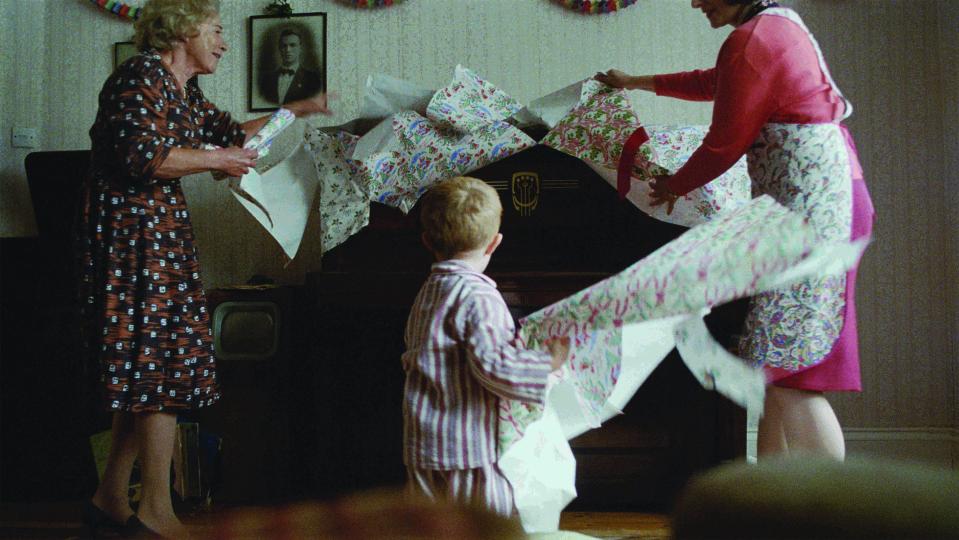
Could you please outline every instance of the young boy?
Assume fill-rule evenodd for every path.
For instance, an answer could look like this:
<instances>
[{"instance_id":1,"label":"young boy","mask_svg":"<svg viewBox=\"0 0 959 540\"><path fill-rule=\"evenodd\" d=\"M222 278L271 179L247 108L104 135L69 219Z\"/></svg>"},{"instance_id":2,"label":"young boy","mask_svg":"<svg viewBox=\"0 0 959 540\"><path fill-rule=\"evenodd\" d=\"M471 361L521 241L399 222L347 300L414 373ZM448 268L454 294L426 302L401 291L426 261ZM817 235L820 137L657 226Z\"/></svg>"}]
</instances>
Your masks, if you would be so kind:
<instances>
[{"instance_id":1,"label":"young boy","mask_svg":"<svg viewBox=\"0 0 959 540\"><path fill-rule=\"evenodd\" d=\"M410 490L434 498L486 506L498 514L509 516L513 511L512 489L495 462L497 455L498 402L500 398L542 403L548 374L562 365L568 355L568 337L547 342L550 353L528 350L517 343L513 320L495 282L482 273L504 237L498 232L502 213L499 197L493 188L476 178L457 177L434 186L421 202L422 239L437 261L413 304L405 332L406 351L401 358L406 375L404 405L404 455Z\"/></svg>"}]
</instances>

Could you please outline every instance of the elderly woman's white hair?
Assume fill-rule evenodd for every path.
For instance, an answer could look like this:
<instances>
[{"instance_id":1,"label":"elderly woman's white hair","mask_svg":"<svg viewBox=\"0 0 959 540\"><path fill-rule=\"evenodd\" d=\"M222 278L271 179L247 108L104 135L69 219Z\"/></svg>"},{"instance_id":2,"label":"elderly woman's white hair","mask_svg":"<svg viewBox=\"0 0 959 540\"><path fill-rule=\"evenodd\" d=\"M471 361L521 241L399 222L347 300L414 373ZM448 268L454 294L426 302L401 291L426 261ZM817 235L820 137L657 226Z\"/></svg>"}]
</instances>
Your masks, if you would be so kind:
<instances>
[{"instance_id":1,"label":"elderly woman's white hair","mask_svg":"<svg viewBox=\"0 0 959 540\"><path fill-rule=\"evenodd\" d=\"M163 51L172 49L176 41L196 35L200 25L219 13L219 0L149 0L143 7L134 25L135 32L134 41L139 50L151 48Z\"/></svg>"}]
</instances>

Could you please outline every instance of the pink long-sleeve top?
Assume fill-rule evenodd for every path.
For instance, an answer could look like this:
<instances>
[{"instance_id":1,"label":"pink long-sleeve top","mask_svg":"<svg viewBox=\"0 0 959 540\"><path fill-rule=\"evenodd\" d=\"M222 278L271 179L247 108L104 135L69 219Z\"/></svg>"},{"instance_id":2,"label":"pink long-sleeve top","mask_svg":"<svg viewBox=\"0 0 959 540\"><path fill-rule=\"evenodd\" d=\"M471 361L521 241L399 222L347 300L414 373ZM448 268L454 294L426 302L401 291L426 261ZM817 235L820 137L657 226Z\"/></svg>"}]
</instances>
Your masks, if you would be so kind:
<instances>
[{"instance_id":1,"label":"pink long-sleeve top","mask_svg":"<svg viewBox=\"0 0 959 540\"><path fill-rule=\"evenodd\" d=\"M682 195L706 184L722 174L741 158L758 136L765 123L792 123L796 124L837 122L842 117L845 107L842 98L833 90L820 66L816 51L806 32L795 23L781 16L759 15L732 31L719 51L716 68L654 76L655 92L660 95L695 101L714 101L712 123L703 143L669 181L668 187L674 193Z\"/></svg>"},{"instance_id":2,"label":"pink long-sleeve top","mask_svg":"<svg viewBox=\"0 0 959 540\"><path fill-rule=\"evenodd\" d=\"M409 467L439 470L456 470L477 468L495 461L499 398L541 403L545 397L547 377L551 369L550 354L526 349L516 339L512 317L494 281L457 260L447 260L432 265L432 272L415 299L405 330L406 352L401 356L406 377L404 392L404 462Z\"/></svg>"}]
</instances>

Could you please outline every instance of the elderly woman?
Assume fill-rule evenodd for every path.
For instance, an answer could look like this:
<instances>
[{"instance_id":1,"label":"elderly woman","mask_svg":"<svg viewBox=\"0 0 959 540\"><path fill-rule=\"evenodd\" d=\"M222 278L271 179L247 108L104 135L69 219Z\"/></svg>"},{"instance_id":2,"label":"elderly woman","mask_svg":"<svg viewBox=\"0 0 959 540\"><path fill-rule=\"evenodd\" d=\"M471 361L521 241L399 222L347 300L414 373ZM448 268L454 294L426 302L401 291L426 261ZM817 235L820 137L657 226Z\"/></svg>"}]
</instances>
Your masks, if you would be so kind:
<instances>
[{"instance_id":1,"label":"elderly woman","mask_svg":"<svg viewBox=\"0 0 959 540\"><path fill-rule=\"evenodd\" d=\"M99 109L90 133L92 141L91 166L84 190L80 233L82 270L81 295L87 326L90 361L99 363L105 390L105 406L113 413L112 446L103 479L84 513L84 522L92 529L112 528L122 533L153 532L165 537L184 537L185 533L172 508L169 479L177 412L211 406L219 399L209 323L190 220L179 177L209 171L240 177L255 165L256 151L241 148L245 141L266 123L268 116L239 124L209 101L191 79L198 74L213 74L227 49L215 0L148 0L135 24L135 41L141 53L121 65L106 81L99 95ZM284 106L298 116L329 112L323 93ZM136 515L131 510L127 493L134 460L139 458L143 491Z\"/></svg>"},{"instance_id":2,"label":"elderly woman","mask_svg":"<svg viewBox=\"0 0 959 540\"><path fill-rule=\"evenodd\" d=\"M631 76L617 70L597 74L597 79L611 86L644 90L687 100L714 101L712 125L702 145L673 176L657 178L652 185L652 204L666 204L669 211L677 198L714 180L746 154L754 194L768 194L785 206L806 216L822 241L858 238L870 234L874 212L850 135L840 123L853 110L832 79L816 41L795 12L768 0L691 0L692 7L703 11L713 28L735 26L721 48L715 68L658 76ZM861 391L854 299L855 269L846 274L811 280L753 298L740 347L740 355L766 369L768 385L765 412L759 427L758 446L760 456L810 451L843 459L845 451L841 427L823 391Z\"/></svg>"}]
</instances>

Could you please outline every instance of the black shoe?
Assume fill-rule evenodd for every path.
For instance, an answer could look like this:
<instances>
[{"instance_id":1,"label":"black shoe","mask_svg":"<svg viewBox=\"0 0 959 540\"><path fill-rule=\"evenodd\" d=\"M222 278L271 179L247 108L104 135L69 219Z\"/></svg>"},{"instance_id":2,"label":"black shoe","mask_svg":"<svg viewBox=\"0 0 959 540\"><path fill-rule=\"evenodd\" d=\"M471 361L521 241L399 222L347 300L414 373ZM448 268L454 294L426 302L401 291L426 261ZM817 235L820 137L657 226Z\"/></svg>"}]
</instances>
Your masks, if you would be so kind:
<instances>
[{"instance_id":1,"label":"black shoe","mask_svg":"<svg viewBox=\"0 0 959 540\"><path fill-rule=\"evenodd\" d=\"M87 500L83 508L82 515L82 521L85 533L84 537L91 538L116 538L121 536L126 525L120 523L111 518L110 515L95 505L91 500Z\"/></svg>"}]
</instances>

